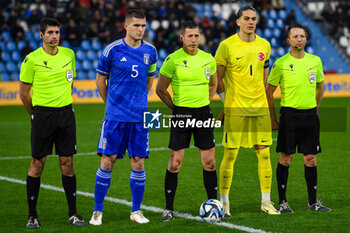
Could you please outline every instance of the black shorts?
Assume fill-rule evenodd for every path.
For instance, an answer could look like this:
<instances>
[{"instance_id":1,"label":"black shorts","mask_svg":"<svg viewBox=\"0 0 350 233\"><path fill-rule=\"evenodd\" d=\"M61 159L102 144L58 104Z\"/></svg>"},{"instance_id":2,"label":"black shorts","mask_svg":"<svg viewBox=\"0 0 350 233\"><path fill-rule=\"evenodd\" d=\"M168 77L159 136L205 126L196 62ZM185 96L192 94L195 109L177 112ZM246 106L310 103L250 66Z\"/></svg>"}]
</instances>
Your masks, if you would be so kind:
<instances>
[{"instance_id":1,"label":"black shorts","mask_svg":"<svg viewBox=\"0 0 350 233\"><path fill-rule=\"evenodd\" d=\"M55 145L55 149L56 153L60 156L71 156L76 153L76 124L74 111L71 104L65 107L57 108L35 106L33 109L33 113L31 117L31 135L32 157L39 159L45 156L52 154L53 143Z\"/></svg>"},{"instance_id":2,"label":"black shorts","mask_svg":"<svg viewBox=\"0 0 350 233\"><path fill-rule=\"evenodd\" d=\"M180 107L175 106L173 112L173 116L171 120L171 129L169 147L170 149L177 150L188 148L190 144L192 133L194 138L195 146L202 150L206 150L215 147L215 143L213 131L214 130L212 122L214 120L212 112L208 106L198 108L194 108ZM201 123L196 122L202 122L202 128L197 126L201 126Z\"/></svg>"},{"instance_id":3,"label":"black shorts","mask_svg":"<svg viewBox=\"0 0 350 233\"><path fill-rule=\"evenodd\" d=\"M307 154L316 154L321 152L321 148L319 140L320 130L320 124L318 114L316 108L311 109L307 110L299 110L292 108L286 107L282 107L280 111L279 127L278 134L277 145L276 152L283 152L289 155L296 153L296 147L298 147L298 153Z\"/></svg>"}]
</instances>

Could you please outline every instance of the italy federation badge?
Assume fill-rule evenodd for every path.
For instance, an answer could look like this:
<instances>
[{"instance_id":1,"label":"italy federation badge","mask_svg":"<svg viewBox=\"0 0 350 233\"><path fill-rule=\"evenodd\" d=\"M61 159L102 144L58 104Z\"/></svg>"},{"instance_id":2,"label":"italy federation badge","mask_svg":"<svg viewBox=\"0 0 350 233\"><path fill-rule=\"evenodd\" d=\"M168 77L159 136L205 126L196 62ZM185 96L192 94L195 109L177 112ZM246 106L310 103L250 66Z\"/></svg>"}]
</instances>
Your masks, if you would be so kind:
<instances>
[{"instance_id":1,"label":"italy federation badge","mask_svg":"<svg viewBox=\"0 0 350 233\"><path fill-rule=\"evenodd\" d=\"M144 62L147 66L149 63L149 54L144 54Z\"/></svg>"}]
</instances>

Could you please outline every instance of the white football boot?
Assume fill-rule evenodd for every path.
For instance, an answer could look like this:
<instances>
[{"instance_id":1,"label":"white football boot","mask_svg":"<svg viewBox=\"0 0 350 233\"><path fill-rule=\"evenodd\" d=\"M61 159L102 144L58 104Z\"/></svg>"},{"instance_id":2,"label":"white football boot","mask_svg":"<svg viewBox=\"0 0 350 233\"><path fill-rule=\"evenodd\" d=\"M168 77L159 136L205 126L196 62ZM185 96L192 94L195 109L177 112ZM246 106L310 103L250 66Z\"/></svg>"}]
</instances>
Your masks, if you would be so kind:
<instances>
[{"instance_id":1,"label":"white football boot","mask_svg":"<svg viewBox=\"0 0 350 233\"><path fill-rule=\"evenodd\" d=\"M142 224L147 223L150 221L146 218L145 218L141 210L137 210L139 211L135 211L130 214L130 220L134 222L135 222Z\"/></svg>"},{"instance_id":2,"label":"white football boot","mask_svg":"<svg viewBox=\"0 0 350 233\"><path fill-rule=\"evenodd\" d=\"M89 222L91 225L95 225L97 226L102 224L102 218L103 212L99 211L94 211L91 219Z\"/></svg>"}]
</instances>

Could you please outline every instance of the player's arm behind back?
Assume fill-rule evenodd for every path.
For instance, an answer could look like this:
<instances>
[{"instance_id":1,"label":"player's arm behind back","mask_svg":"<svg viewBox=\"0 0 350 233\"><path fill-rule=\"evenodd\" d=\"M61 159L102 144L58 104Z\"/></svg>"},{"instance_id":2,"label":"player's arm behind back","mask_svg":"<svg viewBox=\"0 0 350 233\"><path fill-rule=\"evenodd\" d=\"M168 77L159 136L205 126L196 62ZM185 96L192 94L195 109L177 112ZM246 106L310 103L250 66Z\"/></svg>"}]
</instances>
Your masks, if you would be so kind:
<instances>
[{"instance_id":1,"label":"player's arm behind back","mask_svg":"<svg viewBox=\"0 0 350 233\"><path fill-rule=\"evenodd\" d=\"M103 99L104 103L106 103L107 88L107 84L106 82L107 76L103 75L99 74L101 73L96 73L96 86L102 99Z\"/></svg>"}]
</instances>

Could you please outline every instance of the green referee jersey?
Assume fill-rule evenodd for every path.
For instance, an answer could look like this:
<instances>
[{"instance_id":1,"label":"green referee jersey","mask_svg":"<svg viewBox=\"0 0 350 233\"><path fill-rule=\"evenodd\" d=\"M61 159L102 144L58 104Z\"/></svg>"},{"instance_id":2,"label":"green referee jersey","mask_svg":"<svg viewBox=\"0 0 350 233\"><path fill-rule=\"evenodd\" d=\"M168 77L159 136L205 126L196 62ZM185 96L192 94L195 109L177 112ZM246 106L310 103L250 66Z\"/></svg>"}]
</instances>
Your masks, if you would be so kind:
<instances>
[{"instance_id":1,"label":"green referee jersey","mask_svg":"<svg viewBox=\"0 0 350 233\"><path fill-rule=\"evenodd\" d=\"M192 56L188 54L181 48L168 56L165 60L160 70L161 74L171 79L171 85L173 92L173 101L176 106L196 108L209 105L209 86L210 76L214 75L216 71L216 62L212 55L203 51L198 49L198 53L196 55Z\"/></svg>"},{"instance_id":2,"label":"green referee jersey","mask_svg":"<svg viewBox=\"0 0 350 233\"><path fill-rule=\"evenodd\" d=\"M72 87L73 80L76 76L74 52L70 49L58 46L58 53L54 55L47 54L42 47L39 48L27 55L22 64L20 74L20 81L27 83L32 85L32 106L57 107L61 107L66 106L72 103L71 87Z\"/></svg>"},{"instance_id":3,"label":"green referee jersey","mask_svg":"<svg viewBox=\"0 0 350 233\"><path fill-rule=\"evenodd\" d=\"M277 60L273 66L267 82L271 85L276 86L280 85L282 98L281 103L281 107L289 107L297 109L310 109L317 106L316 99L316 84L322 82L324 79L323 68L322 63L319 57L311 54L305 53L304 58L300 59L295 58L289 53L288 53Z\"/></svg>"}]
</instances>

